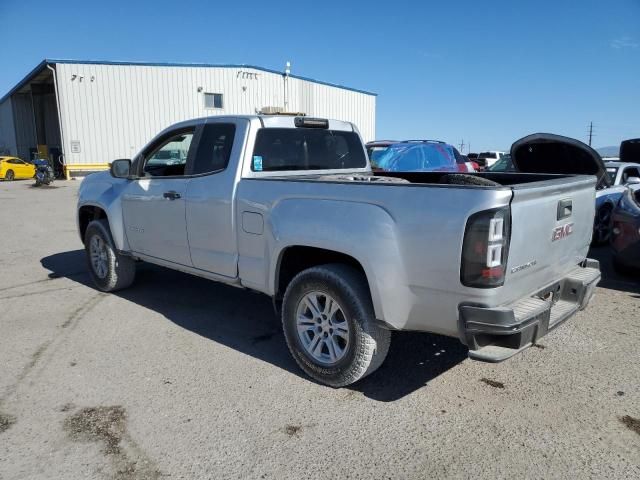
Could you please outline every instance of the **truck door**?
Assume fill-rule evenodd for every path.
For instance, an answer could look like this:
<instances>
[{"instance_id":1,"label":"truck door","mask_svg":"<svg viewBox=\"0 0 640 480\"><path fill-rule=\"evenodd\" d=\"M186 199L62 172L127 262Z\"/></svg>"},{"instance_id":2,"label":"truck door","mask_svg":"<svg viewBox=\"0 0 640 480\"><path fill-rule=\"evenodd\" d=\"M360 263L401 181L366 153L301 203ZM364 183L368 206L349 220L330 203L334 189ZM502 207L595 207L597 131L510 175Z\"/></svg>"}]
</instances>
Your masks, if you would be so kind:
<instances>
[{"instance_id":1,"label":"truck door","mask_svg":"<svg viewBox=\"0 0 640 480\"><path fill-rule=\"evenodd\" d=\"M132 251L167 261L188 266L192 265L188 244L185 213L185 196L189 180L185 173L188 160L194 153L192 146L195 133L195 126L172 131L161 137L143 152L136 165L138 178L128 184L122 196L122 205L126 236Z\"/></svg>"},{"instance_id":2,"label":"truck door","mask_svg":"<svg viewBox=\"0 0 640 480\"><path fill-rule=\"evenodd\" d=\"M235 206L234 197L237 183L240 177L240 164L249 121L241 119L208 118L199 136L197 151L189 171L191 179L188 185L186 199L186 216L189 246L194 267L223 276L231 278L237 277L238 250L236 237Z\"/></svg>"}]
</instances>

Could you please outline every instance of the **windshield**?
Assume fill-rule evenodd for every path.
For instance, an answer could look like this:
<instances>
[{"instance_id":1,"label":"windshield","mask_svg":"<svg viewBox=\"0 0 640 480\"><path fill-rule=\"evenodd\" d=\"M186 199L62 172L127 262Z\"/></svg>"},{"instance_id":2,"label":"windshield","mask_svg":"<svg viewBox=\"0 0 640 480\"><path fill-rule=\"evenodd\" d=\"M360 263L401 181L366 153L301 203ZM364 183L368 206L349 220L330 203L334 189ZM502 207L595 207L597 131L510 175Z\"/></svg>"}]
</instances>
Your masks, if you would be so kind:
<instances>
[{"instance_id":1,"label":"windshield","mask_svg":"<svg viewBox=\"0 0 640 480\"><path fill-rule=\"evenodd\" d=\"M454 151L452 146L446 144L436 143L415 144L405 143L391 145L388 147L375 147L370 150L370 159L373 168L381 169L387 171L424 171L445 170L457 171L457 165Z\"/></svg>"},{"instance_id":2,"label":"windshield","mask_svg":"<svg viewBox=\"0 0 640 480\"><path fill-rule=\"evenodd\" d=\"M263 128L258 131L252 160L251 169L255 171L317 170L348 169L362 168L366 167L366 156L360 139L356 132L321 129L299 128Z\"/></svg>"},{"instance_id":3,"label":"windshield","mask_svg":"<svg viewBox=\"0 0 640 480\"><path fill-rule=\"evenodd\" d=\"M507 154L500 157L494 164L487 168L487 171L494 172L503 172L516 171L511 160L511 155Z\"/></svg>"},{"instance_id":4,"label":"windshield","mask_svg":"<svg viewBox=\"0 0 640 480\"><path fill-rule=\"evenodd\" d=\"M610 183L614 185L615 181L618 169L617 167L607 167L607 174L610 180Z\"/></svg>"}]
</instances>

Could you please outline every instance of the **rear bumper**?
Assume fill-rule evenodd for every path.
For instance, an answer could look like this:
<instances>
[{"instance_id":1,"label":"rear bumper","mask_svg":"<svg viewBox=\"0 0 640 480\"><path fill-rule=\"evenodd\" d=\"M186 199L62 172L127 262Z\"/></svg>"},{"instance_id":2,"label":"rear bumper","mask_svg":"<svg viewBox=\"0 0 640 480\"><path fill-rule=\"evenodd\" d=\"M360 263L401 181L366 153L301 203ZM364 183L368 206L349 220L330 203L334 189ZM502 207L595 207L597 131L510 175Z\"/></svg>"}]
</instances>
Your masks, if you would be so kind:
<instances>
[{"instance_id":1,"label":"rear bumper","mask_svg":"<svg viewBox=\"0 0 640 480\"><path fill-rule=\"evenodd\" d=\"M469 349L469 357L478 360L490 362L499 362L507 359L532 345L554 328L580 310L584 309L593 295L595 288L601 277L598 261L587 259L582 265L578 266L566 276L532 296L517 301L509 305L498 307L488 307L465 305L459 306L462 334Z\"/></svg>"}]
</instances>

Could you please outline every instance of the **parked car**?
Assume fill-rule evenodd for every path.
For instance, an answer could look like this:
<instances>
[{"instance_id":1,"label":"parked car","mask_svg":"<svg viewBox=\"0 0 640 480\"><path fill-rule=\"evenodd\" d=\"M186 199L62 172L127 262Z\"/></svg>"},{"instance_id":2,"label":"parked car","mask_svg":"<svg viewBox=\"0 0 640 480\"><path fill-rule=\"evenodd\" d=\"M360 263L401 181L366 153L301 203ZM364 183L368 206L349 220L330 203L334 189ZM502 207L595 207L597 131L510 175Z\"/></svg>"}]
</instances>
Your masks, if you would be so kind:
<instances>
[{"instance_id":1,"label":"parked car","mask_svg":"<svg viewBox=\"0 0 640 480\"><path fill-rule=\"evenodd\" d=\"M619 272L625 274L638 274L640 271L640 185L633 185L625 191L612 214L612 226L611 245L614 251L613 264L615 269Z\"/></svg>"},{"instance_id":2,"label":"parked car","mask_svg":"<svg viewBox=\"0 0 640 480\"><path fill-rule=\"evenodd\" d=\"M620 161L611 161L605 162L607 172L609 180L609 185L598 189L596 193L596 215L594 226L593 245L603 245L608 243L610 239L612 226L611 219L612 212L629 185L640 184L640 163L634 163L626 161L629 157L629 153L623 154L621 149L621 157Z\"/></svg>"},{"instance_id":3,"label":"parked car","mask_svg":"<svg viewBox=\"0 0 640 480\"><path fill-rule=\"evenodd\" d=\"M475 172L479 171L479 165L474 161L468 158L468 156L461 154L454 146L454 154L458 165L464 164L466 167L466 172ZM460 171L464 172L465 170L459 168Z\"/></svg>"},{"instance_id":4,"label":"parked car","mask_svg":"<svg viewBox=\"0 0 640 480\"><path fill-rule=\"evenodd\" d=\"M505 154L496 162L484 171L491 172L516 172L515 168L511 159L511 154Z\"/></svg>"},{"instance_id":5,"label":"parked car","mask_svg":"<svg viewBox=\"0 0 640 480\"><path fill-rule=\"evenodd\" d=\"M627 185L635 183L640 183L640 163L636 163L617 161L605 161L605 164L610 181L612 186L623 185Z\"/></svg>"},{"instance_id":6,"label":"parked car","mask_svg":"<svg viewBox=\"0 0 640 480\"><path fill-rule=\"evenodd\" d=\"M29 179L34 177L35 173L35 166L32 164L24 161L17 157L5 156L0 158L0 178L9 181L20 179Z\"/></svg>"},{"instance_id":7,"label":"parked car","mask_svg":"<svg viewBox=\"0 0 640 480\"><path fill-rule=\"evenodd\" d=\"M507 153L500 151L486 151L488 152L483 152L478 155L477 161L480 166L485 169L490 167L504 156Z\"/></svg>"},{"instance_id":8,"label":"parked car","mask_svg":"<svg viewBox=\"0 0 640 480\"><path fill-rule=\"evenodd\" d=\"M475 172L473 164L464 158L455 147L444 142L435 140L415 140L395 141L383 140L370 142L366 144L368 155L373 169L392 172L429 171Z\"/></svg>"},{"instance_id":9,"label":"parked car","mask_svg":"<svg viewBox=\"0 0 640 480\"><path fill-rule=\"evenodd\" d=\"M77 211L78 230L85 247L90 276L98 290L109 292L129 287L134 281L137 261L141 260L271 296L280 313L286 342L299 368L318 381L336 387L351 384L376 370L387 356L392 330L426 331L455 337L468 346L470 358L499 363L527 348L588 304L600 276L598 261L586 258L594 210L594 176L511 173L476 175L442 172L372 172L357 128L349 122L305 117L265 116L216 116L179 123L161 132L132 160L113 160L109 171L88 175L79 188ZM521 172L545 163L538 154L562 161L553 151L524 146L517 159ZM158 152L190 143L186 164L160 163ZM580 146L573 143L555 147L580 155ZM405 149L431 142L405 143Z\"/></svg>"}]
</instances>

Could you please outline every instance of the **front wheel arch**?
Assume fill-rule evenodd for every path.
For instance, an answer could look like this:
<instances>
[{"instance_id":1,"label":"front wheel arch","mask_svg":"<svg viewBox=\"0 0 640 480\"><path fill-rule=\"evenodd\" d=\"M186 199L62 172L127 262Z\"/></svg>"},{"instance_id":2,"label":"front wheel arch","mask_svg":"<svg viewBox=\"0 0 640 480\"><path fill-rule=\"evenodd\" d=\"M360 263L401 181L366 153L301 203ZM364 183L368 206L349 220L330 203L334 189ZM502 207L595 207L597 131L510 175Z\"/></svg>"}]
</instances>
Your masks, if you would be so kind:
<instances>
[{"instance_id":1,"label":"front wheel arch","mask_svg":"<svg viewBox=\"0 0 640 480\"><path fill-rule=\"evenodd\" d=\"M78 213L78 227L81 240L84 244L86 231L88 226L91 221L96 220L105 219L110 227L110 223L107 214L105 210L98 206L92 205L84 205L79 208Z\"/></svg>"}]
</instances>

